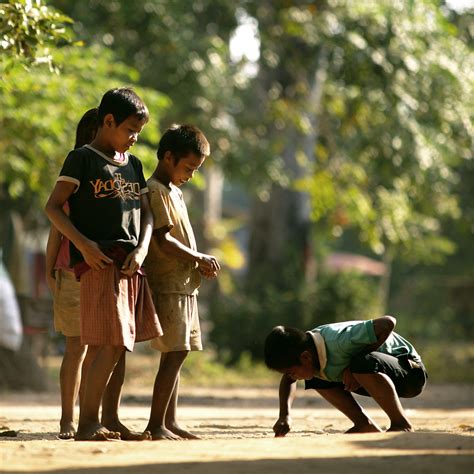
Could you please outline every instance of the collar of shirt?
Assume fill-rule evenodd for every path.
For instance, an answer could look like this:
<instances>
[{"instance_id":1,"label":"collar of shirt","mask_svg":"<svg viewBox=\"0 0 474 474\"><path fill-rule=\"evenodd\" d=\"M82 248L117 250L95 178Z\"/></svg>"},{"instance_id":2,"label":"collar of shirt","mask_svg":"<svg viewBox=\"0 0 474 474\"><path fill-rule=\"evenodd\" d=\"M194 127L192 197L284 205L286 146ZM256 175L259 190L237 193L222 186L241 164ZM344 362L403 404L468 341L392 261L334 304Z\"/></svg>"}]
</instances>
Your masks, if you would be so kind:
<instances>
[{"instance_id":1,"label":"collar of shirt","mask_svg":"<svg viewBox=\"0 0 474 474\"><path fill-rule=\"evenodd\" d=\"M309 331L307 332L312 338L315 345L320 365L320 369L315 371L315 376L319 378L327 380L327 376L324 372L324 368L326 367L327 363L327 359L326 348L325 344L324 339L320 333L321 332L317 331Z\"/></svg>"}]
</instances>

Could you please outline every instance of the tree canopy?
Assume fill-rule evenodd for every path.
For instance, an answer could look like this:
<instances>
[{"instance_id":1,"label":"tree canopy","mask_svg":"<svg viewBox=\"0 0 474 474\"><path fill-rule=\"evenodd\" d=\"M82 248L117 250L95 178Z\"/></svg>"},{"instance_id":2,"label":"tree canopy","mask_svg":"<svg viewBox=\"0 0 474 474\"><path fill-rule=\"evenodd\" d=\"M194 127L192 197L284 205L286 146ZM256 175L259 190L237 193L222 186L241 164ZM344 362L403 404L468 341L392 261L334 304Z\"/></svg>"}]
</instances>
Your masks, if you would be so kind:
<instances>
[{"instance_id":1,"label":"tree canopy","mask_svg":"<svg viewBox=\"0 0 474 474\"><path fill-rule=\"evenodd\" d=\"M225 228L241 226L242 242L248 242L246 272L228 273L220 285L237 304L233 320L219 297L210 313L215 326L222 325L221 334L213 333L222 347L247 320L245 344L257 353L251 335L287 317L306 313L296 322L309 323L315 319L316 309L308 304L318 279L309 261L344 245L394 265L441 264L447 256L466 248L474 227L471 209L473 77L472 33L465 18L472 18L472 11L457 16L436 0L387 0L360 2L345 0L266 0L260 1L238 0L155 1L57 0L49 2L56 10L37 1L19 1L1 5L2 65L5 78L0 87L0 180L7 205L23 210L35 224L64 156L71 145L75 124L86 109L95 105L104 91L118 84L134 84L149 105L154 121L145 128L141 146L135 151L150 169L160 130L173 122L193 122L203 129L212 144L212 161L205 166L219 167L235 191L228 206L249 202L243 219L235 220ZM245 21L253 26L259 50L253 59L232 59L229 42ZM366 297L355 285L319 279L319 291L325 286L342 300L345 288ZM222 240L226 234L219 222L214 237ZM245 281L239 286L226 285L230 280ZM191 213L202 202L193 199Z\"/></svg>"}]
</instances>

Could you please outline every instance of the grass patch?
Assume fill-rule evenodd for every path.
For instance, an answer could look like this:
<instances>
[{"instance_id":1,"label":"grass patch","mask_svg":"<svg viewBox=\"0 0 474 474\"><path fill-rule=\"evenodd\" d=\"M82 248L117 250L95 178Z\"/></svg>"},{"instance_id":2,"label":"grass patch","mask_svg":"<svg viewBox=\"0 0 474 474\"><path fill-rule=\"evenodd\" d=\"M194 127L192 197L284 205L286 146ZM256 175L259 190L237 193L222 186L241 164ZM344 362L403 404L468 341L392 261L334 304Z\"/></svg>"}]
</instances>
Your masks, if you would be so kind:
<instances>
[{"instance_id":1,"label":"grass patch","mask_svg":"<svg viewBox=\"0 0 474 474\"><path fill-rule=\"evenodd\" d=\"M247 387L274 386L279 384L280 375L267 369L263 363L254 363L248 354L243 354L236 365L231 367L226 366L222 361L217 360L215 354L210 351L191 352L186 359L181 371L181 384L185 387L206 387L210 386L227 387ZM159 364L159 352L144 350L136 353L128 354L127 361L126 382L134 386L147 386L152 387Z\"/></svg>"},{"instance_id":2,"label":"grass patch","mask_svg":"<svg viewBox=\"0 0 474 474\"><path fill-rule=\"evenodd\" d=\"M280 374L269 370L263 363L253 362L248 354L243 354L236 365L231 367L226 366L223 362L218 360L212 351L190 352L181 370L181 386L190 388L197 387L278 387ZM136 389L152 391L154 382L159 365L160 356L158 352L142 345L132 353L127 353L125 384L128 391ZM59 381L59 373L62 356L48 356L46 363L46 369L53 384Z\"/></svg>"},{"instance_id":3,"label":"grass patch","mask_svg":"<svg viewBox=\"0 0 474 474\"><path fill-rule=\"evenodd\" d=\"M191 352L184 363L181 373L181 382L183 387L278 387L280 374L269 370L262 362L254 362L248 353L243 353L237 364L231 367L220 361L212 351L206 350L199 352ZM418 342L417 347L429 374L429 382L436 383L474 383L474 343L445 341L436 344L432 342L422 343ZM126 385L129 389L137 388L151 391L159 365L159 352L152 350L145 345L139 345L136 351L127 354ZM61 361L61 356L49 356L47 362L47 368L52 380L58 380Z\"/></svg>"}]
</instances>

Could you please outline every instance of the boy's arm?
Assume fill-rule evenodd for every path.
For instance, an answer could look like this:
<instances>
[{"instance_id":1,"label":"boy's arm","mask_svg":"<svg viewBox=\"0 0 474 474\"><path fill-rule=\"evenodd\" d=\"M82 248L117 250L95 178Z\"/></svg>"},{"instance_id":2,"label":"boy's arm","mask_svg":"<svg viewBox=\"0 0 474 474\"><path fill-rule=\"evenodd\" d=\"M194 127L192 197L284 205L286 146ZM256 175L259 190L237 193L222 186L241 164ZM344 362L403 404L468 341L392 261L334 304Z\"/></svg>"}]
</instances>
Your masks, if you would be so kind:
<instances>
[{"instance_id":1,"label":"boy's arm","mask_svg":"<svg viewBox=\"0 0 474 474\"><path fill-rule=\"evenodd\" d=\"M58 181L51 194L45 207L45 211L48 217L56 229L70 240L81 253L88 265L92 268L98 270L113 262L109 257L102 253L97 243L87 238L81 233L77 229L63 210L63 206L72 194L76 186L75 184L63 181Z\"/></svg>"},{"instance_id":2,"label":"boy's arm","mask_svg":"<svg viewBox=\"0 0 474 474\"><path fill-rule=\"evenodd\" d=\"M377 340L374 344L369 346L370 352L371 352L379 348L387 339L393 331L396 325L396 319L391 316L386 315L379 318L372 320L375 334Z\"/></svg>"},{"instance_id":3,"label":"boy's arm","mask_svg":"<svg viewBox=\"0 0 474 474\"><path fill-rule=\"evenodd\" d=\"M54 269L56 261L59 251L61 243L61 235L59 231L51 224L46 247L46 280L51 291L55 290L54 289L54 279L55 281Z\"/></svg>"},{"instance_id":4,"label":"boy's arm","mask_svg":"<svg viewBox=\"0 0 474 474\"><path fill-rule=\"evenodd\" d=\"M128 254L121 268L122 273L131 276L140 268L147 254L149 245L153 234L153 215L150 206L149 199L147 194L142 194L140 202L141 209L140 214L140 231L138 245L130 254Z\"/></svg>"},{"instance_id":5,"label":"boy's arm","mask_svg":"<svg viewBox=\"0 0 474 474\"><path fill-rule=\"evenodd\" d=\"M292 379L288 374L284 374L281 379L279 389L279 400L280 406L279 417L273 428L276 437L283 437L291 430L291 419L290 412L292 404L296 394L296 381Z\"/></svg>"},{"instance_id":6,"label":"boy's arm","mask_svg":"<svg viewBox=\"0 0 474 474\"><path fill-rule=\"evenodd\" d=\"M190 248L185 245L169 234L169 228L165 226L155 230L153 233L158 242L158 243L162 250L172 256L184 261L197 262L200 269L206 272L216 272L221 268L217 260L214 256L201 253Z\"/></svg>"},{"instance_id":7,"label":"boy's arm","mask_svg":"<svg viewBox=\"0 0 474 474\"><path fill-rule=\"evenodd\" d=\"M382 317L372 320L374 330L377 341L374 343L367 346L363 353L369 353L377 350L387 339L395 328L396 320L394 317L386 315ZM348 366L343 372L343 381L346 391L352 392L358 389L360 385L353 376Z\"/></svg>"}]
</instances>

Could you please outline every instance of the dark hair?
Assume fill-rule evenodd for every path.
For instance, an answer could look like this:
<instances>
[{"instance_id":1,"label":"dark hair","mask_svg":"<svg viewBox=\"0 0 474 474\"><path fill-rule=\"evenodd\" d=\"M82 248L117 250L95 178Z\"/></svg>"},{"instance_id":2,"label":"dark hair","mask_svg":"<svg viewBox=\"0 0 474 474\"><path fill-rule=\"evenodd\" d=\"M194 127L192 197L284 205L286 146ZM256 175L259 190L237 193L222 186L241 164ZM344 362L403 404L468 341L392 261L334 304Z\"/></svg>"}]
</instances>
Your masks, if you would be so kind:
<instances>
[{"instance_id":1,"label":"dark hair","mask_svg":"<svg viewBox=\"0 0 474 474\"><path fill-rule=\"evenodd\" d=\"M163 159L166 151L170 151L172 154L176 163L183 157L191 153L193 153L200 157L207 157L210 153L210 146L208 141L201 130L194 126L190 125L184 125L175 124L168 128L161 138L158 147L157 156L159 160Z\"/></svg>"},{"instance_id":2,"label":"dark hair","mask_svg":"<svg viewBox=\"0 0 474 474\"><path fill-rule=\"evenodd\" d=\"M98 108L94 108L87 111L82 117L78 123L76 130L76 138L74 148L79 148L83 146L92 142L96 135L98 127Z\"/></svg>"},{"instance_id":3,"label":"dark hair","mask_svg":"<svg viewBox=\"0 0 474 474\"><path fill-rule=\"evenodd\" d=\"M267 367L273 370L285 369L297 365L301 365L300 356L304 351L308 349L308 336L303 330L285 326L275 326L265 340L264 351L264 357Z\"/></svg>"},{"instance_id":4,"label":"dark hair","mask_svg":"<svg viewBox=\"0 0 474 474\"><path fill-rule=\"evenodd\" d=\"M117 125L118 125L131 116L135 116L140 120L144 120L148 121L149 117L149 113L147 107L137 94L130 88L127 88L118 88L107 91L102 98L101 102L98 109L99 126L103 124L104 119L107 114L112 114Z\"/></svg>"}]
</instances>

